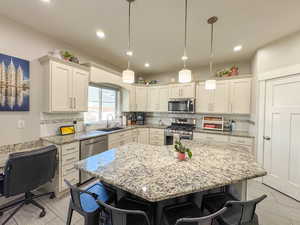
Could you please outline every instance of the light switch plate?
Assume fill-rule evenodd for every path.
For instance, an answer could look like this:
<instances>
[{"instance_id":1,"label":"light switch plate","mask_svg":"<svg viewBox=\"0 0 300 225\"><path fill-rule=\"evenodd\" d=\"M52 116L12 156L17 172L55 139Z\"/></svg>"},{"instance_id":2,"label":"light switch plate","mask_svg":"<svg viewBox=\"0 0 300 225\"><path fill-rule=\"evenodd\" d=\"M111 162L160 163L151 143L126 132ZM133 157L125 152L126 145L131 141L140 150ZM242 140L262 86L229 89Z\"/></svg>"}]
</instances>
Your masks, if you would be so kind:
<instances>
[{"instance_id":1,"label":"light switch plate","mask_svg":"<svg viewBox=\"0 0 300 225\"><path fill-rule=\"evenodd\" d=\"M25 127L25 121L23 120L18 120L18 124L17 125L19 129L24 129Z\"/></svg>"}]
</instances>

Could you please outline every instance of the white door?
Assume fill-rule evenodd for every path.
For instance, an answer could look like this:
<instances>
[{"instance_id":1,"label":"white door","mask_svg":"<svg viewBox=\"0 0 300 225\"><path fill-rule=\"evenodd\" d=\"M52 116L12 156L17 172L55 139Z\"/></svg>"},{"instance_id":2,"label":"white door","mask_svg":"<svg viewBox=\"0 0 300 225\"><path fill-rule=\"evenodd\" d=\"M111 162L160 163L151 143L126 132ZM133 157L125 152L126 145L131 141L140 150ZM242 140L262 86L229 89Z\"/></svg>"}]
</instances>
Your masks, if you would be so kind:
<instances>
[{"instance_id":1,"label":"white door","mask_svg":"<svg viewBox=\"0 0 300 225\"><path fill-rule=\"evenodd\" d=\"M246 78L248 79L240 79L232 80L230 83L230 111L231 113L242 114L250 114L251 94L251 78Z\"/></svg>"},{"instance_id":2,"label":"white door","mask_svg":"<svg viewBox=\"0 0 300 225\"><path fill-rule=\"evenodd\" d=\"M83 112L88 110L87 100L88 98L88 90L89 76L89 72L74 68L73 71L73 105L74 111L79 112Z\"/></svg>"},{"instance_id":3,"label":"white door","mask_svg":"<svg viewBox=\"0 0 300 225\"><path fill-rule=\"evenodd\" d=\"M147 89L144 87L136 87L136 111L142 112L146 111L147 107Z\"/></svg>"},{"instance_id":4,"label":"white door","mask_svg":"<svg viewBox=\"0 0 300 225\"><path fill-rule=\"evenodd\" d=\"M168 112L168 106L169 94L169 90L168 86L161 86L163 87L159 87L159 100L158 98L159 104L159 111L162 112Z\"/></svg>"},{"instance_id":5,"label":"white door","mask_svg":"<svg viewBox=\"0 0 300 225\"><path fill-rule=\"evenodd\" d=\"M56 112L65 112L72 111L73 109L72 87L72 67L62 64L54 62L51 62L51 90L50 99L51 97L50 106L51 110L49 111Z\"/></svg>"},{"instance_id":6,"label":"white door","mask_svg":"<svg viewBox=\"0 0 300 225\"><path fill-rule=\"evenodd\" d=\"M300 87L300 75L290 76L292 77L271 80L266 82L266 94L265 117L264 160L264 166L268 173L268 175L263 178L263 182L268 185L300 201L300 97L299 93Z\"/></svg>"}]
</instances>

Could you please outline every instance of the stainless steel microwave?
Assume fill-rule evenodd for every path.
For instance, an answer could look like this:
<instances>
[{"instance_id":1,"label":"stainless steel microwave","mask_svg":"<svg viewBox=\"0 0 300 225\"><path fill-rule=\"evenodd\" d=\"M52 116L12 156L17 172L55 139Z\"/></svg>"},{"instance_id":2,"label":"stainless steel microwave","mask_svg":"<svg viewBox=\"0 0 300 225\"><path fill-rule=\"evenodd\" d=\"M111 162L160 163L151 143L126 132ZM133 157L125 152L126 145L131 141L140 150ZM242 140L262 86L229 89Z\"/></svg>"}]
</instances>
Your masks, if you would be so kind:
<instances>
[{"instance_id":1,"label":"stainless steel microwave","mask_svg":"<svg viewBox=\"0 0 300 225\"><path fill-rule=\"evenodd\" d=\"M168 102L168 111L172 113L194 113L195 111L195 100L193 99L170 99Z\"/></svg>"}]
</instances>

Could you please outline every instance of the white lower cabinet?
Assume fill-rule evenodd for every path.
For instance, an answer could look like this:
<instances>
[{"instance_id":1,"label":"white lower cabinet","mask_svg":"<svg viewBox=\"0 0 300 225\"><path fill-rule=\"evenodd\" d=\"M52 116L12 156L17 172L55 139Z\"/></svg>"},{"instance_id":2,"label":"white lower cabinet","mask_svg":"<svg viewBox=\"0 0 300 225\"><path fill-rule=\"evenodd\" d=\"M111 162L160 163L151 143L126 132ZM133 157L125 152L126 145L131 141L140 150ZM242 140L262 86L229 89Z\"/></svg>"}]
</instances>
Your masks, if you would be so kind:
<instances>
[{"instance_id":1,"label":"white lower cabinet","mask_svg":"<svg viewBox=\"0 0 300 225\"><path fill-rule=\"evenodd\" d=\"M164 145L164 131L165 130L161 129L150 128L149 131L149 144L152 145L157 145L159 146Z\"/></svg>"},{"instance_id":2,"label":"white lower cabinet","mask_svg":"<svg viewBox=\"0 0 300 225\"><path fill-rule=\"evenodd\" d=\"M233 145L240 146L244 149L248 151L253 153L254 141L254 139L250 137L241 137L225 135L217 134L203 133L199 133L195 132L194 135L194 139L197 139L205 141L214 142L222 142L227 143Z\"/></svg>"},{"instance_id":3,"label":"white lower cabinet","mask_svg":"<svg viewBox=\"0 0 300 225\"><path fill-rule=\"evenodd\" d=\"M137 136L138 143L143 144L149 144L149 128L140 128L136 129L138 130L138 138Z\"/></svg>"},{"instance_id":4,"label":"white lower cabinet","mask_svg":"<svg viewBox=\"0 0 300 225\"><path fill-rule=\"evenodd\" d=\"M131 129L126 131L122 131L111 134L108 135L108 149L116 148L117 147L127 144L133 141L133 137Z\"/></svg>"}]
</instances>

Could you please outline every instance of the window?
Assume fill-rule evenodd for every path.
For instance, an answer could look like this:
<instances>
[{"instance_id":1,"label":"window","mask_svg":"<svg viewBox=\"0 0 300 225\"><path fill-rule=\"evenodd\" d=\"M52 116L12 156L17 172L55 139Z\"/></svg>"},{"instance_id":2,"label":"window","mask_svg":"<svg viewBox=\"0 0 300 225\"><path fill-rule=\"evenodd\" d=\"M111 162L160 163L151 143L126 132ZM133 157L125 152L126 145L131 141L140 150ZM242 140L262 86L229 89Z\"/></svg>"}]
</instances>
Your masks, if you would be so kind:
<instances>
[{"instance_id":1,"label":"window","mask_svg":"<svg viewBox=\"0 0 300 225\"><path fill-rule=\"evenodd\" d=\"M88 95L88 112L85 113L84 117L85 123L99 123L104 120L110 119L116 119L116 118L118 111L119 95L119 91L115 89L103 88L101 87L89 86Z\"/></svg>"}]
</instances>

